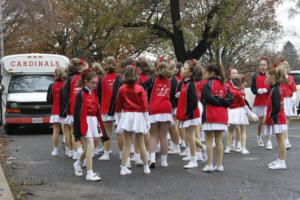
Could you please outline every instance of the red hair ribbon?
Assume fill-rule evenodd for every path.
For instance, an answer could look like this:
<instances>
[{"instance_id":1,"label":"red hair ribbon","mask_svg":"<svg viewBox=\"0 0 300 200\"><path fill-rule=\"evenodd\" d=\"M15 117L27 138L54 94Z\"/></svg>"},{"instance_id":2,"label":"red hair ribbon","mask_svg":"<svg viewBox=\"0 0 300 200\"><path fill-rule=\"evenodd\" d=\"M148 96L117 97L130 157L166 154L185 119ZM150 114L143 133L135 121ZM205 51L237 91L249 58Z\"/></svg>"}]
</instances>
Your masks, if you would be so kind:
<instances>
[{"instance_id":1,"label":"red hair ribbon","mask_svg":"<svg viewBox=\"0 0 300 200\"><path fill-rule=\"evenodd\" d=\"M275 64L274 63L273 68L276 68L280 65Z\"/></svg>"},{"instance_id":2,"label":"red hair ribbon","mask_svg":"<svg viewBox=\"0 0 300 200\"><path fill-rule=\"evenodd\" d=\"M82 57L79 62L79 65L84 65L86 62Z\"/></svg>"},{"instance_id":3,"label":"red hair ribbon","mask_svg":"<svg viewBox=\"0 0 300 200\"><path fill-rule=\"evenodd\" d=\"M162 55L159 59L159 63L166 62L166 60Z\"/></svg>"},{"instance_id":4,"label":"red hair ribbon","mask_svg":"<svg viewBox=\"0 0 300 200\"><path fill-rule=\"evenodd\" d=\"M81 79L84 80L85 80L85 79L88 75L89 74L92 72L92 69L88 68L84 70L83 70L81 74Z\"/></svg>"}]
</instances>

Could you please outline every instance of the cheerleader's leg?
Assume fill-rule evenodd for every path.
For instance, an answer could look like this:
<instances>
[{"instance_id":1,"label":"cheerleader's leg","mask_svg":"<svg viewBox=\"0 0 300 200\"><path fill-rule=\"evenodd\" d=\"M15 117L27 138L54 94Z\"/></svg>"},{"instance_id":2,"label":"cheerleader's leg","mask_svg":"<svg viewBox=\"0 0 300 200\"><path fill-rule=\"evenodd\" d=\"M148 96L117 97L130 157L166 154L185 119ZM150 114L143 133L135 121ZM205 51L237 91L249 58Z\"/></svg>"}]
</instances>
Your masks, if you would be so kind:
<instances>
[{"instance_id":1,"label":"cheerleader's leg","mask_svg":"<svg viewBox=\"0 0 300 200\"><path fill-rule=\"evenodd\" d=\"M286 158L286 151L284 137L284 133L278 133L280 134L276 134L277 142L279 146L279 160L285 160Z\"/></svg>"},{"instance_id":2,"label":"cheerleader's leg","mask_svg":"<svg viewBox=\"0 0 300 200\"><path fill-rule=\"evenodd\" d=\"M209 166L213 166L213 144L214 134L215 136L214 131L206 131L205 136L206 134L206 140L207 156L207 165Z\"/></svg>"},{"instance_id":3,"label":"cheerleader's leg","mask_svg":"<svg viewBox=\"0 0 300 200\"><path fill-rule=\"evenodd\" d=\"M106 121L108 122L104 122L104 126L106 130L106 132L109 138L111 138L112 133L112 129L113 123L110 121ZM104 150L105 152L109 152L111 145L111 139L110 139L104 142Z\"/></svg>"},{"instance_id":4,"label":"cheerleader's leg","mask_svg":"<svg viewBox=\"0 0 300 200\"><path fill-rule=\"evenodd\" d=\"M223 131L215 131L215 138L217 153L217 166L222 166L223 156L223 150L222 135Z\"/></svg>"},{"instance_id":5,"label":"cheerleader's leg","mask_svg":"<svg viewBox=\"0 0 300 200\"><path fill-rule=\"evenodd\" d=\"M54 123L53 126L53 137L52 135L53 148L58 148L59 140L60 131L61 127L59 123Z\"/></svg>"},{"instance_id":6,"label":"cheerleader's leg","mask_svg":"<svg viewBox=\"0 0 300 200\"><path fill-rule=\"evenodd\" d=\"M169 126L168 122L159 122L159 138L161 149L161 155L167 155L168 153L168 144L167 135L169 128Z\"/></svg>"},{"instance_id":7,"label":"cheerleader's leg","mask_svg":"<svg viewBox=\"0 0 300 200\"><path fill-rule=\"evenodd\" d=\"M186 129L186 137L187 137L190 150L191 156L194 157L196 156L196 149L195 136L195 132L196 126L191 126L187 128Z\"/></svg>"},{"instance_id":8,"label":"cheerleader's leg","mask_svg":"<svg viewBox=\"0 0 300 200\"><path fill-rule=\"evenodd\" d=\"M132 133L128 132L124 132L124 142L122 154L122 158L121 165L124 167L126 167L128 162L128 158L130 154L130 149L132 142Z\"/></svg>"},{"instance_id":9,"label":"cheerleader's leg","mask_svg":"<svg viewBox=\"0 0 300 200\"><path fill-rule=\"evenodd\" d=\"M261 137L261 133L263 125L264 119L264 117L259 117L258 125L257 132L257 136L260 137Z\"/></svg>"},{"instance_id":10,"label":"cheerleader's leg","mask_svg":"<svg viewBox=\"0 0 300 200\"><path fill-rule=\"evenodd\" d=\"M144 165L148 165L148 157L146 148L145 144L144 140L145 142L144 135L142 134L136 134L136 143L138 147L140 150L141 157L144 164Z\"/></svg>"}]
</instances>

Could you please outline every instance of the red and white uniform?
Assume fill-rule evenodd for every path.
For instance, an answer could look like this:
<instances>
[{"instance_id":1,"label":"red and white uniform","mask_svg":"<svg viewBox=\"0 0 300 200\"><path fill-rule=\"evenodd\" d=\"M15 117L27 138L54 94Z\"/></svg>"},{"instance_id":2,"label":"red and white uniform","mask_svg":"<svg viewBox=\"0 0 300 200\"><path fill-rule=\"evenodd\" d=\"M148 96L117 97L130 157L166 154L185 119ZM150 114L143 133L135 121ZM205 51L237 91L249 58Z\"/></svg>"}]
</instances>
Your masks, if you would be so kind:
<instances>
[{"instance_id":1,"label":"red and white uniform","mask_svg":"<svg viewBox=\"0 0 300 200\"><path fill-rule=\"evenodd\" d=\"M204 110L202 114L202 118L203 128L204 131L217 131L215 130L223 131L227 131L228 117L228 111L227 107L231 104L224 101L226 100L230 100L227 93L227 89L223 83L222 84L221 80L216 77L213 78L209 79L208 81L203 88L202 93L202 101Z\"/></svg>"},{"instance_id":2,"label":"red and white uniform","mask_svg":"<svg viewBox=\"0 0 300 200\"><path fill-rule=\"evenodd\" d=\"M93 91L87 87L85 87L81 90L80 90L76 96L76 101L74 108L74 135L77 142L81 137L90 138L99 137L105 135L106 135L100 112L100 106L97 95L96 95L94 91Z\"/></svg>"},{"instance_id":3,"label":"red and white uniform","mask_svg":"<svg viewBox=\"0 0 300 200\"><path fill-rule=\"evenodd\" d=\"M101 103L101 114L103 121L112 121L113 119L108 116L113 90L113 85L115 81L118 76L118 74L114 73L108 73L104 75L104 76L101 83L102 98Z\"/></svg>"},{"instance_id":4,"label":"red and white uniform","mask_svg":"<svg viewBox=\"0 0 300 200\"><path fill-rule=\"evenodd\" d=\"M150 127L148 109L147 94L143 87L136 83L134 85L130 85L124 84L120 87L117 97L116 102L115 115L116 113L116 120L118 121L116 131L119 134L123 134L125 131L130 132L137 134L148 134Z\"/></svg>"},{"instance_id":5,"label":"red and white uniform","mask_svg":"<svg viewBox=\"0 0 300 200\"><path fill-rule=\"evenodd\" d=\"M66 119L67 124L72 125L73 125L74 119L74 111L75 107L76 97L78 93L82 88L83 87L79 87L78 84L81 78L81 74L75 74L72 79L70 84L69 99L69 113Z\"/></svg>"},{"instance_id":6,"label":"red and white uniform","mask_svg":"<svg viewBox=\"0 0 300 200\"><path fill-rule=\"evenodd\" d=\"M270 86L266 83L266 75L262 73L258 73L253 76L251 86L251 90L254 95L257 95L255 96L254 105L254 113L259 117L264 117L265 115L266 110L266 106L268 102L268 92L263 94L259 94L258 91L260 89L267 89L268 91L270 90Z\"/></svg>"},{"instance_id":7,"label":"red and white uniform","mask_svg":"<svg viewBox=\"0 0 300 200\"><path fill-rule=\"evenodd\" d=\"M265 125L265 134L268 135L277 134L287 130L287 122L286 117L284 111L284 96L281 91L280 86L279 84L275 84L271 89L268 99L268 103L266 112Z\"/></svg>"},{"instance_id":8,"label":"red and white uniform","mask_svg":"<svg viewBox=\"0 0 300 200\"><path fill-rule=\"evenodd\" d=\"M296 102L296 95L297 89L293 76L289 75L288 78L289 82L288 83L284 83L280 85L281 90L282 94L284 97L284 109L286 116L290 117L295 116L297 115Z\"/></svg>"},{"instance_id":9,"label":"red and white uniform","mask_svg":"<svg viewBox=\"0 0 300 200\"><path fill-rule=\"evenodd\" d=\"M153 83L150 99L149 105L150 123L164 122L168 122L174 125L174 121L172 115L172 107L170 99L171 88L171 84L170 80L166 78L162 78L158 76L159 77L156 77Z\"/></svg>"},{"instance_id":10,"label":"red and white uniform","mask_svg":"<svg viewBox=\"0 0 300 200\"><path fill-rule=\"evenodd\" d=\"M192 126L197 126L201 125L200 112L198 105L198 98L196 88L194 82L190 79L181 82L178 88L179 90L180 88L180 95L179 95L177 108L176 119L178 119L180 123L179 122L179 127L182 128L186 128Z\"/></svg>"},{"instance_id":11,"label":"red and white uniform","mask_svg":"<svg viewBox=\"0 0 300 200\"><path fill-rule=\"evenodd\" d=\"M58 115L60 115L60 102L61 90L64 86L64 81L55 81L54 83L49 86L49 88L47 96L47 101L52 104L52 108L50 120L50 123L60 123L62 122L62 118Z\"/></svg>"},{"instance_id":12,"label":"red and white uniform","mask_svg":"<svg viewBox=\"0 0 300 200\"><path fill-rule=\"evenodd\" d=\"M245 94L244 90L237 87L233 85L231 81L229 82L231 83L226 83L226 85L230 92L233 98L233 101L229 108L228 113L228 122L229 124L238 125L248 125L249 123L248 117L247 116L247 112L248 108L245 101ZM247 111L246 109L244 108L247 108Z\"/></svg>"}]
</instances>

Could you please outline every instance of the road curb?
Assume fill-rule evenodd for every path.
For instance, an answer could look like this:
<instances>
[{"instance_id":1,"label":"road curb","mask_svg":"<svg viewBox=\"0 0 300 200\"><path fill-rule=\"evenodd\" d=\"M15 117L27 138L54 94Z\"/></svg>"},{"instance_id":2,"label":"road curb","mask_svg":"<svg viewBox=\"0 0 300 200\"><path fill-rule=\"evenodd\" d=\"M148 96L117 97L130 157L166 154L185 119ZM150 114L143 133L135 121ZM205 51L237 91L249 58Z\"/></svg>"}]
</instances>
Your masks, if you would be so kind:
<instances>
[{"instance_id":1,"label":"road curb","mask_svg":"<svg viewBox=\"0 0 300 200\"><path fill-rule=\"evenodd\" d=\"M12 193L9 187L9 185L6 178L1 165L0 163L0 199L7 200L14 200Z\"/></svg>"}]
</instances>

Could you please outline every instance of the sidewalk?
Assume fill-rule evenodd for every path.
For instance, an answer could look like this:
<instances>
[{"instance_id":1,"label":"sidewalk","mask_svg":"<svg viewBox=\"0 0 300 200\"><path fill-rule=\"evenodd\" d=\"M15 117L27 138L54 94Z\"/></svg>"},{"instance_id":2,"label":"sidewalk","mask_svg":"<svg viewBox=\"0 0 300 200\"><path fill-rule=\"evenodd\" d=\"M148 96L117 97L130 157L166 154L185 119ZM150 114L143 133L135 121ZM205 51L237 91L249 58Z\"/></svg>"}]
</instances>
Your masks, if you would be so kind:
<instances>
[{"instance_id":1,"label":"sidewalk","mask_svg":"<svg viewBox=\"0 0 300 200\"><path fill-rule=\"evenodd\" d=\"M12 200L14 199L12 193L10 189L6 178L3 172L1 165L0 166L0 200Z\"/></svg>"}]
</instances>

